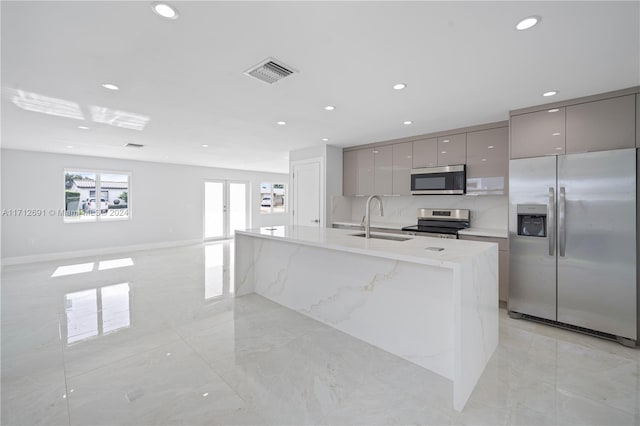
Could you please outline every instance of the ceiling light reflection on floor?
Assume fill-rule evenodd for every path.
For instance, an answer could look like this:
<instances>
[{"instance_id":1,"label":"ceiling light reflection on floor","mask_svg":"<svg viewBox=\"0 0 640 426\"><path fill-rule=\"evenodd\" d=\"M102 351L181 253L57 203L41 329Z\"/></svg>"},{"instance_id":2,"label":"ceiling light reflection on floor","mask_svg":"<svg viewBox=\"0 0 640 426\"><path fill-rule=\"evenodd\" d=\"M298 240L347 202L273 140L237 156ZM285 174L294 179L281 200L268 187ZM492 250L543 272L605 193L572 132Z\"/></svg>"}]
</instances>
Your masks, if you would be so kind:
<instances>
[{"instance_id":1,"label":"ceiling light reflection on floor","mask_svg":"<svg viewBox=\"0 0 640 426\"><path fill-rule=\"evenodd\" d=\"M135 265L131 257L125 258L109 260L99 262L98 270L106 270L125 267L131 266Z\"/></svg>"},{"instance_id":2,"label":"ceiling light reflection on floor","mask_svg":"<svg viewBox=\"0 0 640 426\"><path fill-rule=\"evenodd\" d=\"M57 98L50 97L27 91L12 89L5 89L11 100L15 105L24 110L73 119L84 120L84 116L78 103Z\"/></svg>"},{"instance_id":3,"label":"ceiling light reflection on floor","mask_svg":"<svg viewBox=\"0 0 640 426\"><path fill-rule=\"evenodd\" d=\"M58 277L83 273L91 272L94 268L94 263L93 262L89 263L86 263L70 265L61 266L57 268L51 276L52 277Z\"/></svg>"},{"instance_id":4,"label":"ceiling light reflection on floor","mask_svg":"<svg viewBox=\"0 0 640 426\"><path fill-rule=\"evenodd\" d=\"M91 106L90 109L93 121L99 123L107 124L112 126L134 130L143 131L150 118L147 116L135 113L117 110L113 110L105 107Z\"/></svg>"}]
</instances>

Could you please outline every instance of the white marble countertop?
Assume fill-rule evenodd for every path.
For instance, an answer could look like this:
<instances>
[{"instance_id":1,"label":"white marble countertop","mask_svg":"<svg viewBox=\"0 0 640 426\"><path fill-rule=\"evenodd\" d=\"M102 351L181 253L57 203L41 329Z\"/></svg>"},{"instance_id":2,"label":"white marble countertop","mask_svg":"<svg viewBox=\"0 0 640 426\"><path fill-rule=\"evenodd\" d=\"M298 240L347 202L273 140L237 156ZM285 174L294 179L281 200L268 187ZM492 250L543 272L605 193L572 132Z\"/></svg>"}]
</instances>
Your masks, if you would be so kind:
<instances>
[{"instance_id":1,"label":"white marble countertop","mask_svg":"<svg viewBox=\"0 0 640 426\"><path fill-rule=\"evenodd\" d=\"M504 238L508 238L508 230L504 229L490 228L473 228L473 227L458 231L458 235L465 235L481 237Z\"/></svg>"},{"instance_id":2,"label":"white marble countertop","mask_svg":"<svg viewBox=\"0 0 640 426\"><path fill-rule=\"evenodd\" d=\"M380 222L376 221L372 221L370 226L374 228L385 229L400 230L404 227L409 226L415 224L400 223ZM356 226L360 227L362 223L337 221L332 223L335 225L346 226Z\"/></svg>"},{"instance_id":3,"label":"white marble countertop","mask_svg":"<svg viewBox=\"0 0 640 426\"><path fill-rule=\"evenodd\" d=\"M453 268L462 263L470 262L479 254L491 249L498 249L493 243L403 235L409 240L403 241L398 241L352 236L359 231L344 229L308 227L304 226L272 226L240 231L236 231L236 234L295 243L310 246L368 255L409 262L441 267ZM440 251L430 250L434 247L444 249ZM381 235L391 235L382 233Z\"/></svg>"},{"instance_id":4,"label":"white marble countertop","mask_svg":"<svg viewBox=\"0 0 640 426\"><path fill-rule=\"evenodd\" d=\"M495 228L478 228L473 227L461 230L457 233L461 235L466 235L482 237L504 238L508 238L508 230ZM415 225L415 223L409 224L401 223L379 222L371 222L371 226L375 228L384 229L401 230L403 227L408 226ZM352 222L341 222L337 221L332 224L344 226L361 226L360 223Z\"/></svg>"}]
</instances>

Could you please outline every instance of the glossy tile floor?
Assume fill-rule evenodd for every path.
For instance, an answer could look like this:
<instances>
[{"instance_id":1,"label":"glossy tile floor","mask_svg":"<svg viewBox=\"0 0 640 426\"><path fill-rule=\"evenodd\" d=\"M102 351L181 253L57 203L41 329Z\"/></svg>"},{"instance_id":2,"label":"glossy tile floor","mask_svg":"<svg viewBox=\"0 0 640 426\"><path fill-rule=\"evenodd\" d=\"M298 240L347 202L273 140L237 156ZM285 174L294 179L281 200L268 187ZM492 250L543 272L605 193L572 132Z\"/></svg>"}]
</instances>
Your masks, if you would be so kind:
<instances>
[{"instance_id":1,"label":"glossy tile floor","mask_svg":"<svg viewBox=\"0 0 640 426\"><path fill-rule=\"evenodd\" d=\"M639 351L602 340L512 318L501 312L500 344L464 411L458 414L451 409L451 384L437 375L253 294L233 300L233 243L225 242L178 248L7 267L2 269L2 330L1 425L103 425L326 424L485 424L492 425L579 424L640 424Z\"/></svg>"}]
</instances>

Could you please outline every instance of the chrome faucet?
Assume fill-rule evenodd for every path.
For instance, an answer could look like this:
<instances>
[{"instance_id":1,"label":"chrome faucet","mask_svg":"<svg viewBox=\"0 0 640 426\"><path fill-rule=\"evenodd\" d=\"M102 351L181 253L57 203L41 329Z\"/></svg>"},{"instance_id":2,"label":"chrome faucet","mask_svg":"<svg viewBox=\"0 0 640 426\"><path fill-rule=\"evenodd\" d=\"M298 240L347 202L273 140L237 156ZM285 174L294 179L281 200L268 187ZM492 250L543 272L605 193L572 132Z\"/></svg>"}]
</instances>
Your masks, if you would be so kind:
<instances>
[{"instance_id":1,"label":"chrome faucet","mask_svg":"<svg viewBox=\"0 0 640 426\"><path fill-rule=\"evenodd\" d=\"M381 197L377 195L372 195L367 199L366 203L365 212L365 216L363 217L362 224L364 227L365 234L365 238L370 238L370 218L371 202L373 199L377 199L379 203L380 211L380 216L383 216L383 206Z\"/></svg>"}]
</instances>

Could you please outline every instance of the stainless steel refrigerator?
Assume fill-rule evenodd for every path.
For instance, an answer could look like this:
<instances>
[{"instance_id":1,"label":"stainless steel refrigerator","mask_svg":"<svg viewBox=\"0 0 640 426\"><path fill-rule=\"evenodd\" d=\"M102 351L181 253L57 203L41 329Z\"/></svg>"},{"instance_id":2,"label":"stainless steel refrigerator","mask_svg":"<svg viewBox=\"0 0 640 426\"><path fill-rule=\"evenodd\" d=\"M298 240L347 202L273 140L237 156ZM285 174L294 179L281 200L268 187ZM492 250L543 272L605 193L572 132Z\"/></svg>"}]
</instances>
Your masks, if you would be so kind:
<instances>
[{"instance_id":1,"label":"stainless steel refrigerator","mask_svg":"<svg viewBox=\"0 0 640 426\"><path fill-rule=\"evenodd\" d=\"M508 309L512 317L528 316L545 319L606 334L624 344L633 345L637 339L637 331L636 206L636 149L619 150L511 160L509 175L510 184L509 207L510 269Z\"/></svg>"}]
</instances>

